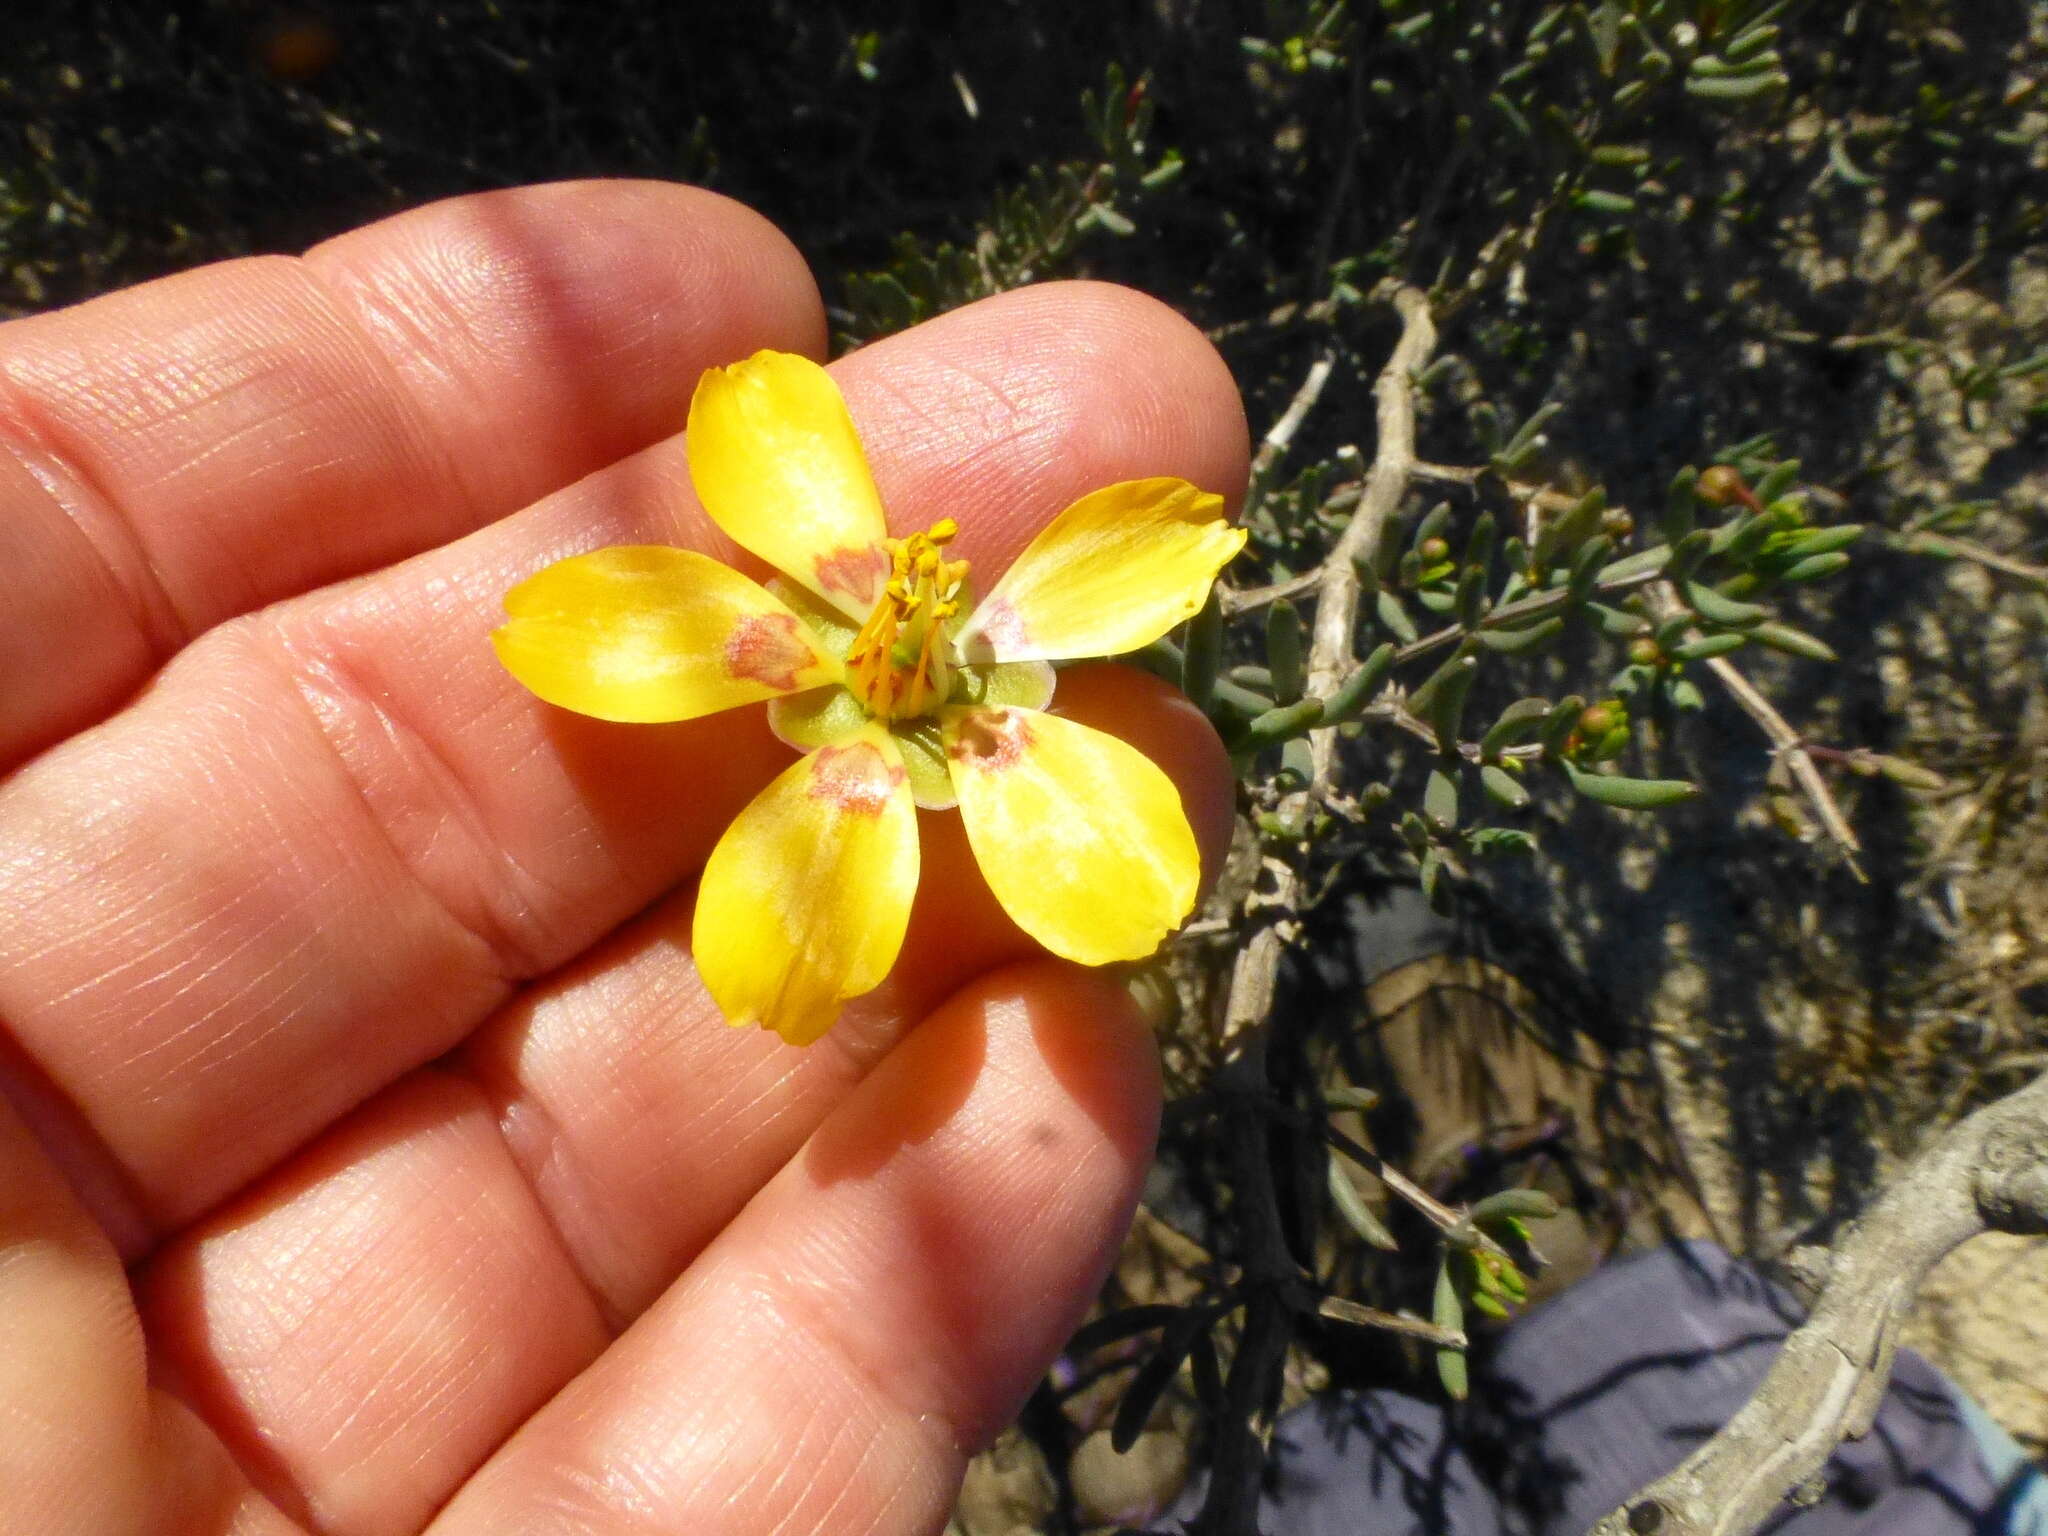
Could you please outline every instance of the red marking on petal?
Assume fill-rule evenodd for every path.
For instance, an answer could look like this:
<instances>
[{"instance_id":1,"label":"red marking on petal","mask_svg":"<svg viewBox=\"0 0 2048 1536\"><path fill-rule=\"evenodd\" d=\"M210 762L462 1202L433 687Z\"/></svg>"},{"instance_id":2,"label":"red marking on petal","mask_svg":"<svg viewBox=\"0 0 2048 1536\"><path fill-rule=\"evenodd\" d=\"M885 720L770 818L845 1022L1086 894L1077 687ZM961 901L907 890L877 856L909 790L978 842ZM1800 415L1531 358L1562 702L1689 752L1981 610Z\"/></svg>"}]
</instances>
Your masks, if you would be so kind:
<instances>
[{"instance_id":1,"label":"red marking on petal","mask_svg":"<svg viewBox=\"0 0 2048 1536\"><path fill-rule=\"evenodd\" d=\"M819 589L825 593L839 593L861 604L870 603L887 578L891 564L886 551L877 544L863 547L844 547L815 559L814 572Z\"/></svg>"},{"instance_id":2,"label":"red marking on petal","mask_svg":"<svg viewBox=\"0 0 2048 1536\"><path fill-rule=\"evenodd\" d=\"M799 688L799 675L814 663L815 651L803 636L801 622L793 615L782 613L748 615L740 620L725 644L724 659L727 670L733 677L755 680L785 693Z\"/></svg>"},{"instance_id":3,"label":"red marking on petal","mask_svg":"<svg viewBox=\"0 0 2048 1536\"><path fill-rule=\"evenodd\" d=\"M1028 629L1009 600L999 599L982 605L970 622L993 650L1000 651L1024 646L1029 638Z\"/></svg>"},{"instance_id":4,"label":"red marking on petal","mask_svg":"<svg viewBox=\"0 0 2048 1536\"><path fill-rule=\"evenodd\" d=\"M889 802L896 787L904 782L908 774L902 766L888 764L877 747L863 741L844 746L819 748L806 791L813 797L828 802L844 813L879 816Z\"/></svg>"},{"instance_id":5,"label":"red marking on petal","mask_svg":"<svg viewBox=\"0 0 2048 1536\"><path fill-rule=\"evenodd\" d=\"M1013 765L1033 742L1034 736L1023 712L1010 710L979 710L962 718L955 730L950 755L957 760L987 771L1000 771Z\"/></svg>"}]
</instances>

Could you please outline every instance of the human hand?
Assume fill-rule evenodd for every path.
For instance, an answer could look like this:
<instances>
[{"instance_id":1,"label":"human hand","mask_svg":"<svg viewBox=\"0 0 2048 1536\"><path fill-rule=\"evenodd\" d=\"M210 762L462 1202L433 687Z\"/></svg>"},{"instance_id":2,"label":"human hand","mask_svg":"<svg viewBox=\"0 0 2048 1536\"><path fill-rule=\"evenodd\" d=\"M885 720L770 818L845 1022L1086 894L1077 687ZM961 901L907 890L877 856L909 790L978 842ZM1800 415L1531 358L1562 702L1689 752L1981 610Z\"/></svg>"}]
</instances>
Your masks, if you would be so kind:
<instances>
[{"instance_id":1,"label":"human hand","mask_svg":"<svg viewBox=\"0 0 2048 1536\"><path fill-rule=\"evenodd\" d=\"M944 1523L965 1455L1004 1422L1078 1317L1120 1237L1149 1153L1158 1093L1151 1041L1114 981L1034 954L989 898L952 816L924 817L924 875L897 972L809 1050L721 1025L686 952L692 877L730 816L790 758L753 712L626 730L542 706L503 671L486 642L509 586L557 557L613 543L673 542L736 558L695 507L677 434L699 372L764 347L820 354L822 310L796 253L757 217L712 195L650 183L585 183L451 200L348 235L306 256L218 265L0 330L0 567L14 575L0 628L0 1416L0 1527L14 1536L227 1533L927 1531ZM835 368L898 527L957 517L962 551L991 572L1076 496L1117 479L1172 474L1218 490L1243 483L1244 428L1229 375L1196 332L1149 300L1105 287L1055 285L991 300L860 352ZM1229 772L1204 721L1149 678L1107 665L1064 674L1060 710L1133 740L1172 774L1210 861L1228 833Z\"/></svg>"}]
</instances>

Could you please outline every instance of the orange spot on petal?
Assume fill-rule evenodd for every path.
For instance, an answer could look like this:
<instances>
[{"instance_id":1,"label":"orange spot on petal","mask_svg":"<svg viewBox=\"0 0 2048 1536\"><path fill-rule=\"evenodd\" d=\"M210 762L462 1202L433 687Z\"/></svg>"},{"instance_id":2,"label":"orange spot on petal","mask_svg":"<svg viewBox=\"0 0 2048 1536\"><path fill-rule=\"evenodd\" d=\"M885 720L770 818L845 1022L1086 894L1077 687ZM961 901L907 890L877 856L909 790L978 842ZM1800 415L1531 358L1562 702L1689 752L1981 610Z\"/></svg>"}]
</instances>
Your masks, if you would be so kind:
<instances>
[{"instance_id":1,"label":"orange spot on petal","mask_svg":"<svg viewBox=\"0 0 2048 1536\"><path fill-rule=\"evenodd\" d=\"M1035 738L1022 712L983 710L967 716L957 725L950 751L955 759L987 771L999 771L1014 765Z\"/></svg>"},{"instance_id":2,"label":"orange spot on petal","mask_svg":"<svg viewBox=\"0 0 2048 1536\"><path fill-rule=\"evenodd\" d=\"M993 649L1000 651L1024 646L1029 638L1028 630L1021 617L1008 600L997 599L982 606L974 616L973 622L975 627Z\"/></svg>"},{"instance_id":3,"label":"orange spot on petal","mask_svg":"<svg viewBox=\"0 0 2048 1536\"><path fill-rule=\"evenodd\" d=\"M819 748L806 792L848 814L879 816L888 804L896 787L906 780L906 770L899 765L888 765L877 748L862 741L843 746Z\"/></svg>"},{"instance_id":4,"label":"orange spot on petal","mask_svg":"<svg viewBox=\"0 0 2048 1536\"><path fill-rule=\"evenodd\" d=\"M843 547L815 560L814 571L819 589L827 593L837 593L863 604L871 602L889 574L890 564L888 555L879 545Z\"/></svg>"},{"instance_id":5,"label":"orange spot on petal","mask_svg":"<svg viewBox=\"0 0 2048 1536\"><path fill-rule=\"evenodd\" d=\"M754 680L781 691L795 691L800 685L800 674L815 662L815 649L804 639L800 621L790 614L755 614L742 618L727 640L724 650L725 666L732 677Z\"/></svg>"}]
</instances>

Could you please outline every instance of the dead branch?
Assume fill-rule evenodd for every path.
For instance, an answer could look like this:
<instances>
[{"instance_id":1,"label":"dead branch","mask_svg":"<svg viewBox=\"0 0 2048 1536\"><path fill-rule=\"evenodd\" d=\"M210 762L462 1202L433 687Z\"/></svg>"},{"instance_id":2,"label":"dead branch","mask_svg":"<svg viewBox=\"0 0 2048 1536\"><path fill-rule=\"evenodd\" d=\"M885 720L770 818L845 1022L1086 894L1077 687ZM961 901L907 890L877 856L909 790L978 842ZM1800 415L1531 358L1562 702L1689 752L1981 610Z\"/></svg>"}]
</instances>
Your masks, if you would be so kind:
<instances>
[{"instance_id":1,"label":"dead branch","mask_svg":"<svg viewBox=\"0 0 2048 1536\"><path fill-rule=\"evenodd\" d=\"M1301 426L1319 400L1333 372L1336 359L1334 351L1326 349L1312 365L1284 413L1276 420L1263 437L1250 467L1249 484L1243 515L1247 523L1255 516Z\"/></svg>"},{"instance_id":2,"label":"dead branch","mask_svg":"<svg viewBox=\"0 0 2048 1536\"><path fill-rule=\"evenodd\" d=\"M1317 1314L1326 1319L1355 1326L1370 1327L1415 1338L1439 1347L1466 1348L1468 1337L1462 1330L1443 1327L1406 1313L1393 1313L1332 1296L1325 1296L1318 1305Z\"/></svg>"},{"instance_id":3,"label":"dead branch","mask_svg":"<svg viewBox=\"0 0 2048 1536\"><path fill-rule=\"evenodd\" d=\"M1893 547L1906 553L1974 563L2013 577L2038 590L2048 591L2048 567L2027 563L1965 538L1923 531L1914 531L1891 536L1887 541Z\"/></svg>"},{"instance_id":4,"label":"dead branch","mask_svg":"<svg viewBox=\"0 0 2048 1536\"><path fill-rule=\"evenodd\" d=\"M1868 1432L1888 1384L1901 1325L1928 1272L1954 1247L1983 1231L2048 1232L2048 1073L2031 1084L1954 1126L1912 1159L1822 1261L1826 1279L1808 1321L1789 1336L1757 1392L1723 1429L1670 1473L1649 1485L1593 1525L1588 1536L1746 1536L1772 1515L1786 1495L1811 1483L1839 1442Z\"/></svg>"}]
</instances>

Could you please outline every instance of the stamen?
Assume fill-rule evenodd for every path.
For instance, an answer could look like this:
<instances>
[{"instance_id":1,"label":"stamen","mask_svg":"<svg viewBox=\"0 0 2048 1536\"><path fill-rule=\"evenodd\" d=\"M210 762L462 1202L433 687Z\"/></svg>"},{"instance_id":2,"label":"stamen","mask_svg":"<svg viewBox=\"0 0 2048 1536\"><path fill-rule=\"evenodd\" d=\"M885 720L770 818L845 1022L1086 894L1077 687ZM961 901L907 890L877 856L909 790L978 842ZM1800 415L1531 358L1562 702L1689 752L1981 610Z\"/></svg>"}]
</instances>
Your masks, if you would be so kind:
<instances>
[{"instance_id":1,"label":"stamen","mask_svg":"<svg viewBox=\"0 0 2048 1536\"><path fill-rule=\"evenodd\" d=\"M969 563L945 560L939 551L958 534L957 522L945 517L924 532L888 542L891 573L882 595L847 653L851 687L871 713L886 719L911 718L927 713L946 697L949 669L945 660L946 624L961 612L960 591Z\"/></svg>"}]
</instances>

